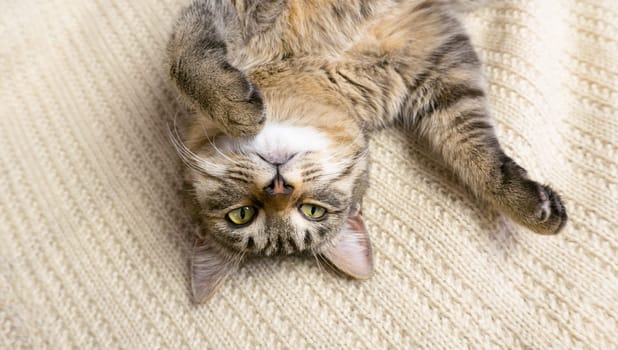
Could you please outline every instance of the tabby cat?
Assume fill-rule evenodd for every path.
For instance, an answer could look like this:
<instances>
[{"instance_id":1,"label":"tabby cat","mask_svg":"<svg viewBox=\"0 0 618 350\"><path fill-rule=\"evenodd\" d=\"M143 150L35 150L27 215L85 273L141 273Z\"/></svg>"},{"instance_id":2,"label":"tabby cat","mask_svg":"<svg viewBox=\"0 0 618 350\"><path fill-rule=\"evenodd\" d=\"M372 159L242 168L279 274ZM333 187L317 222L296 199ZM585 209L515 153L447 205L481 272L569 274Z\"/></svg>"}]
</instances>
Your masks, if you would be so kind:
<instances>
[{"instance_id":1,"label":"tabby cat","mask_svg":"<svg viewBox=\"0 0 618 350\"><path fill-rule=\"evenodd\" d=\"M193 111L182 138L176 133L173 141L188 169L187 174L202 226L192 254L192 287L195 300L200 303L212 296L218 286L246 257L310 253L353 278L366 279L372 274L373 265L370 241L361 215L361 201L367 186L368 157L367 152L369 134L392 125L408 129L427 141L477 197L484 199L522 225L541 234L557 234L568 220L559 196L549 187L529 179L525 170L503 152L493 130L479 59L457 16L480 1L467 0L196 0L181 13L168 45L171 77Z\"/></svg>"}]
</instances>

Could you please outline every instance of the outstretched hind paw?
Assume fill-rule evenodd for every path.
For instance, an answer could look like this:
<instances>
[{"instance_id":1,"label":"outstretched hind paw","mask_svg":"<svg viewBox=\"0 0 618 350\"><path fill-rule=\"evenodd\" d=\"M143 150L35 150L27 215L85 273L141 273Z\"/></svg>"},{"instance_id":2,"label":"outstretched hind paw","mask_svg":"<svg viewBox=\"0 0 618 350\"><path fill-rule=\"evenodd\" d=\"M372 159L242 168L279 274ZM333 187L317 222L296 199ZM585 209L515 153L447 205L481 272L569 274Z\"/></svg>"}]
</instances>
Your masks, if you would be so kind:
<instances>
[{"instance_id":1,"label":"outstretched hind paw","mask_svg":"<svg viewBox=\"0 0 618 350\"><path fill-rule=\"evenodd\" d=\"M508 210L513 218L533 231L542 234L556 234L564 227L568 219L566 210L559 195L550 187L546 185L542 185L531 180L525 180L520 184L521 188L507 192L507 196L512 197L506 201L512 206Z\"/></svg>"},{"instance_id":2,"label":"outstretched hind paw","mask_svg":"<svg viewBox=\"0 0 618 350\"><path fill-rule=\"evenodd\" d=\"M554 234L559 232L567 222L568 218L565 208L559 195L548 186L537 184L539 201L536 214L538 221L530 228L540 233Z\"/></svg>"}]
</instances>

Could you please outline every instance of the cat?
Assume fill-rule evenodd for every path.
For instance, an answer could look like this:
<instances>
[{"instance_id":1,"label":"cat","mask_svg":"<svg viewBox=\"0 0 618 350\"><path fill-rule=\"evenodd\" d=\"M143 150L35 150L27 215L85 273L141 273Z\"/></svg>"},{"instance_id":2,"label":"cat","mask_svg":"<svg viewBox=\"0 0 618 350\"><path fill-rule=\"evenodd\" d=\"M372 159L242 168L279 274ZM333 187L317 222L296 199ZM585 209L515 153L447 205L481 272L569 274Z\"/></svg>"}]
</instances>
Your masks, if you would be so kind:
<instances>
[{"instance_id":1,"label":"cat","mask_svg":"<svg viewBox=\"0 0 618 350\"><path fill-rule=\"evenodd\" d=\"M474 194L532 231L555 235L567 222L567 213L557 192L528 178L526 171L505 154L496 138L490 117L480 61L459 19L462 12L481 3L473 0L197 0L181 12L168 45L170 76L192 111L183 137L174 132L173 142L187 167L187 177L201 226L191 257L192 292L196 303L208 300L225 278L248 257L309 253L353 278L367 279L374 269L370 240L362 218L361 202L368 183L368 136L374 131L393 126L404 128L424 139Z\"/></svg>"}]
</instances>

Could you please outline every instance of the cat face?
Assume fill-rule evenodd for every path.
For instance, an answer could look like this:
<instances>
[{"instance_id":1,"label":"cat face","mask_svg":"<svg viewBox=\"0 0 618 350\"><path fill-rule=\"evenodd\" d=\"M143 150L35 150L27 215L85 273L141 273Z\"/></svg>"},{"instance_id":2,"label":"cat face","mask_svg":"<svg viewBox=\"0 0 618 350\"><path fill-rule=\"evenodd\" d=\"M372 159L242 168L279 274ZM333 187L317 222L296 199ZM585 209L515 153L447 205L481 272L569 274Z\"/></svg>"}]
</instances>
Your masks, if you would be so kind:
<instances>
[{"instance_id":1,"label":"cat face","mask_svg":"<svg viewBox=\"0 0 618 350\"><path fill-rule=\"evenodd\" d=\"M222 168L215 174L193 171L192 178L196 197L202 208L204 225L215 240L229 249L251 254L264 255L290 254L317 248L331 239L340 230L352 207L354 187L357 179L365 170L365 153L363 149L342 148L334 149L328 136L315 128L292 126L281 123L268 123L255 138L235 138L222 135L207 143L198 155L209 162L219 164Z\"/></svg>"},{"instance_id":2,"label":"cat face","mask_svg":"<svg viewBox=\"0 0 618 350\"><path fill-rule=\"evenodd\" d=\"M283 255L307 252L324 259L344 272L358 278L368 278L372 269L370 245L360 212L360 200L366 187L367 173L367 145L363 136L354 136L338 126L295 125L288 122L269 121L255 137L240 138L217 134L217 130L205 125L201 132L194 132L187 143L191 149L179 150L190 166L189 179L193 186L194 196L199 205L204 237L195 248L193 260L193 290L198 301L208 298L222 278L239 264L243 257Z\"/></svg>"}]
</instances>

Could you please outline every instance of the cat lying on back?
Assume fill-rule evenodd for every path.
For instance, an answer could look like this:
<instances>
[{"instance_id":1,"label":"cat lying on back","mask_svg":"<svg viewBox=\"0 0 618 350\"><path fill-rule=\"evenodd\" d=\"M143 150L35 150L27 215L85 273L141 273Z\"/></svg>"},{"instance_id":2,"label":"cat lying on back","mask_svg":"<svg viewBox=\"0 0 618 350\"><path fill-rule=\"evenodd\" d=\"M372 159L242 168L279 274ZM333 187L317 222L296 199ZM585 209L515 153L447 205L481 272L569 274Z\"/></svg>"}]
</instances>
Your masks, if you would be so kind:
<instances>
[{"instance_id":1,"label":"cat lying on back","mask_svg":"<svg viewBox=\"0 0 618 350\"><path fill-rule=\"evenodd\" d=\"M362 219L361 203L367 184L369 133L390 126L404 127L420 134L474 193L521 224L538 233L555 234L566 224L567 216L559 196L550 188L529 179L525 171L502 151L492 126L479 59L457 17L461 10L477 2L470 0L199 0L183 11L169 43L170 72L173 80L194 111L183 139L173 139L188 168L188 176L203 228L194 248L192 259L192 287L196 302L206 301L229 273L233 272L246 257L308 252L356 279L369 278L373 268L370 241Z\"/></svg>"}]
</instances>

